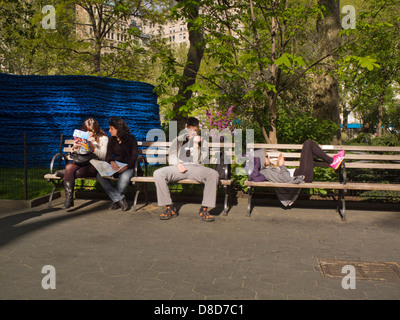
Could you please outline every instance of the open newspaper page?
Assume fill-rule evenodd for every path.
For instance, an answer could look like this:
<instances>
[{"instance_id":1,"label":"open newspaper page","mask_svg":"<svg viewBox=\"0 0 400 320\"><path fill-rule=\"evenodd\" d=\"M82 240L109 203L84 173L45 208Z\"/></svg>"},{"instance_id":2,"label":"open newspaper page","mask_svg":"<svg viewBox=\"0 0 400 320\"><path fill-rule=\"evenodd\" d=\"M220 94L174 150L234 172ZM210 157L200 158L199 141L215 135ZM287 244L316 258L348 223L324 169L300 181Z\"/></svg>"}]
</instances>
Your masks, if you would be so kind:
<instances>
[{"instance_id":1,"label":"open newspaper page","mask_svg":"<svg viewBox=\"0 0 400 320\"><path fill-rule=\"evenodd\" d=\"M114 161L117 163L118 167L118 169L117 170L113 170L110 164L105 161L92 159L90 162L96 169L102 177L110 177L124 167L128 165L127 164L119 162L120 161Z\"/></svg>"}]
</instances>

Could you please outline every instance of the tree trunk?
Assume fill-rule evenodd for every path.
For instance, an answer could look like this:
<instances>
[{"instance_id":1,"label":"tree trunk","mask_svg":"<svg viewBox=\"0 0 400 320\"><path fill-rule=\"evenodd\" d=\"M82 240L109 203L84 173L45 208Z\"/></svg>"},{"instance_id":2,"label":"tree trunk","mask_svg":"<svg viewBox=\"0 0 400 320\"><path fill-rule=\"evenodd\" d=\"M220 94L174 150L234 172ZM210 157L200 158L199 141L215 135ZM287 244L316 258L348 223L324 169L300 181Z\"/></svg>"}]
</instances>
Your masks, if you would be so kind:
<instances>
[{"instance_id":1,"label":"tree trunk","mask_svg":"<svg viewBox=\"0 0 400 320\"><path fill-rule=\"evenodd\" d=\"M314 79L314 90L313 115L318 119L327 119L331 120L338 125L340 125L339 108L339 92L338 79L335 70L335 63L338 57L335 53L323 60L318 69ZM318 36L318 56L322 57L327 55L340 45L340 38L338 34L341 30L340 19L339 0L319 0L319 5L325 6L326 10L323 18L319 18L316 25ZM334 139L333 143L340 143L340 131L339 129Z\"/></svg>"},{"instance_id":2,"label":"tree trunk","mask_svg":"<svg viewBox=\"0 0 400 320\"><path fill-rule=\"evenodd\" d=\"M187 90L187 88L194 84L195 84L198 71L199 70L204 51L204 47L202 43L203 39L203 35L201 30L192 30L192 23L188 22L188 29L190 45L187 57L187 61L183 73L182 80L181 84L179 88L178 95L184 97L174 104L173 109L175 116L174 120L178 121L177 122L178 128L183 128L186 121L187 115L183 115L179 110L182 106L186 105L187 101L191 98L193 93L191 90ZM191 21L198 17L200 7L196 6L191 7L190 18Z\"/></svg>"},{"instance_id":3,"label":"tree trunk","mask_svg":"<svg viewBox=\"0 0 400 320\"><path fill-rule=\"evenodd\" d=\"M268 95L269 119L269 127L268 138L267 143L276 144L277 142L277 117L276 106L277 96L276 92L270 91ZM278 76L277 67L275 63L276 56L277 52L276 45L278 33L278 25L274 17L272 17L271 24L271 57L272 63L270 68L271 82L276 86L278 82Z\"/></svg>"},{"instance_id":4,"label":"tree trunk","mask_svg":"<svg viewBox=\"0 0 400 320\"><path fill-rule=\"evenodd\" d=\"M385 88L386 88L385 86L379 98L378 115L378 122L377 133L377 137L381 137L382 135L383 114L383 109L385 94Z\"/></svg>"},{"instance_id":5,"label":"tree trunk","mask_svg":"<svg viewBox=\"0 0 400 320\"><path fill-rule=\"evenodd\" d=\"M344 106L343 108L342 115L343 121L342 132L343 132L347 133L348 125L348 117L350 113L350 111L348 111Z\"/></svg>"},{"instance_id":6,"label":"tree trunk","mask_svg":"<svg viewBox=\"0 0 400 320\"><path fill-rule=\"evenodd\" d=\"M93 72L96 73L100 72L101 70L101 43L96 43L95 47L95 51L93 54L93 61L94 67Z\"/></svg>"}]
</instances>

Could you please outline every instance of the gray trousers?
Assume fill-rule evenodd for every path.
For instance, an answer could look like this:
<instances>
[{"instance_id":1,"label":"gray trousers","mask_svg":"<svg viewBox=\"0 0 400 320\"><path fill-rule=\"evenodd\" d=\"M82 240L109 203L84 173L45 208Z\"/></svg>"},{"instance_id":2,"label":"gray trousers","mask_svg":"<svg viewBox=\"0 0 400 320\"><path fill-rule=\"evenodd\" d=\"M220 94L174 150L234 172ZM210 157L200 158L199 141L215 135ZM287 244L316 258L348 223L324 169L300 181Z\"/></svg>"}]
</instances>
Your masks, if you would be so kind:
<instances>
[{"instance_id":1,"label":"gray trousers","mask_svg":"<svg viewBox=\"0 0 400 320\"><path fill-rule=\"evenodd\" d=\"M216 207L216 200L217 188L219 180L219 175L216 170L196 164L184 165L188 170L184 173L179 173L177 166L170 166L161 168L156 170L153 175L155 182L157 193L158 206L163 206L173 204L167 184L179 181L179 180L188 179L196 181L204 184L202 206L211 207Z\"/></svg>"}]
</instances>

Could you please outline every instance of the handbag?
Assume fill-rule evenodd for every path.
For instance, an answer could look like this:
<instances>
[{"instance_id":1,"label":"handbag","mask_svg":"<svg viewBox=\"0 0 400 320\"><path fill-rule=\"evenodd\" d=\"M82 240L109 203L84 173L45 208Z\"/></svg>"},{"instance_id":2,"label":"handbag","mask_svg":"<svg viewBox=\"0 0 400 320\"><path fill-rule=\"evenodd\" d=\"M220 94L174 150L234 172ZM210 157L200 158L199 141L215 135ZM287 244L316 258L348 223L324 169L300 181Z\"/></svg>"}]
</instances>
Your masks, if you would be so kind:
<instances>
[{"instance_id":1,"label":"handbag","mask_svg":"<svg viewBox=\"0 0 400 320\"><path fill-rule=\"evenodd\" d=\"M80 154L76 152L72 152L70 155L72 163L79 166L85 166L89 164L91 159L97 159L97 157L94 153Z\"/></svg>"}]
</instances>

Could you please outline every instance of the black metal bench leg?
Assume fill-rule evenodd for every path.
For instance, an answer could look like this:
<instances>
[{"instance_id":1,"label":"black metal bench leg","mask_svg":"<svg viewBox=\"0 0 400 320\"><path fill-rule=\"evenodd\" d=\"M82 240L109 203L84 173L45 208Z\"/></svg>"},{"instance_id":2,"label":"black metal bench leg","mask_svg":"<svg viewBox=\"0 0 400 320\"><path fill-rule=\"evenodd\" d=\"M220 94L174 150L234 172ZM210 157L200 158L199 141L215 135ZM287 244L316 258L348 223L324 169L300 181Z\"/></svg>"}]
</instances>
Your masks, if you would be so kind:
<instances>
[{"instance_id":1,"label":"black metal bench leg","mask_svg":"<svg viewBox=\"0 0 400 320\"><path fill-rule=\"evenodd\" d=\"M147 206L149 202L148 192L147 185L146 183L145 186L144 190L145 196L145 206Z\"/></svg>"},{"instance_id":2,"label":"black metal bench leg","mask_svg":"<svg viewBox=\"0 0 400 320\"><path fill-rule=\"evenodd\" d=\"M230 199L229 195L230 191L227 186L224 186L224 194L225 192L224 201L224 208L223 215L226 216L227 216L230 205L229 204L229 197Z\"/></svg>"},{"instance_id":3,"label":"black metal bench leg","mask_svg":"<svg viewBox=\"0 0 400 320\"><path fill-rule=\"evenodd\" d=\"M133 211L136 212L137 210L137 202L140 191L139 187L136 191L134 199L133 207Z\"/></svg>"},{"instance_id":4,"label":"black metal bench leg","mask_svg":"<svg viewBox=\"0 0 400 320\"><path fill-rule=\"evenodd\" d=\"M338 199L337 210L340 216L342 221L346 221L346 211L345 196L346 190L339 190L339 195Z\"/></svg>"},{"instance_id":5,"label":"black metal bench leg","mask_svg":"<svg viewBox=\"0 0 400 320\"><path fill-rule=\"evenodd\" d=\"M55 191L56 191L57 187L58 186L54 185L50 195L49 198L48 204L48 208L51 208L51 205Z\"/></svg>"},{"instance_id":6,"label":"black metal bench leg","mask_svg":"<svg viewBox=\"0 0 400 320\"><path fill-rule=\"evenodd\" d=\"M141 192L143 191L145 195L145 204L142 208L148 205L148 199L147 184L145 184L144 189L142 184L137 184L138 186L135 195L134 199L133 208L132 206L134 212L138 210L137 207L138 198L140 193Z\"/></svg>"},{"instance_id":7,"label":"black metal bench leg","mask_svg":"<svg viewBox=\"0 0 400 320\"><path fill-rule=\"evenodd\" d=\"M251 211L252 195L252 188L250 187L248 187L248 199L247 212L246 216L249 217L251 216Z\"/></svg>"}]
</instances>

